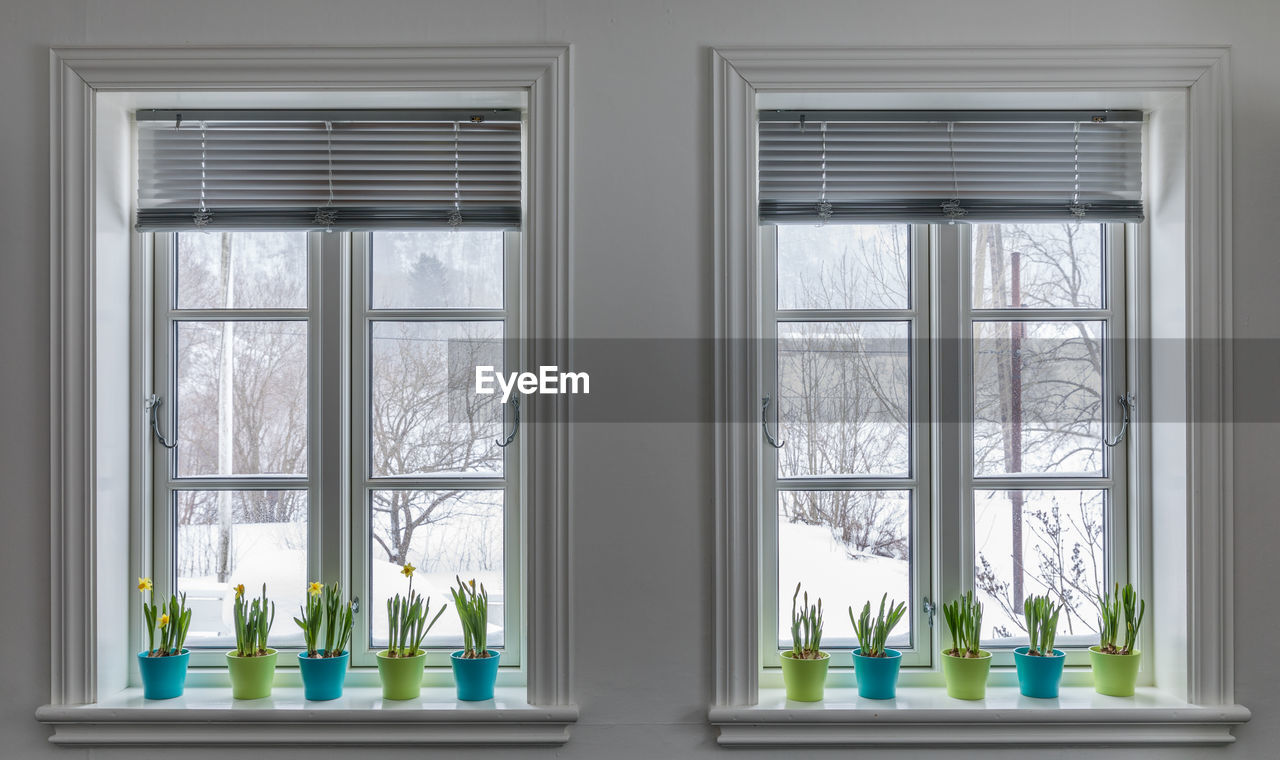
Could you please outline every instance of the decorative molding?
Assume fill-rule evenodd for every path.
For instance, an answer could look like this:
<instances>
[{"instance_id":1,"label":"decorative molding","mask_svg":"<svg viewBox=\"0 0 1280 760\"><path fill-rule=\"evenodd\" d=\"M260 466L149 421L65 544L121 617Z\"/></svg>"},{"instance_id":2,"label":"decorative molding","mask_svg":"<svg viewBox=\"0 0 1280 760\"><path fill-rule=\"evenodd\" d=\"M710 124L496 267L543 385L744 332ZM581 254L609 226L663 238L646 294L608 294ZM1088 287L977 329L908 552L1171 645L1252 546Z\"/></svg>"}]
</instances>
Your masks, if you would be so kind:
<instances>
[{"instance_id":1,"label":"decorative molding","mask_svg":"<svg viewBox=\"0 0 1280 760\"><path fill-rule=\"evenodd\" d=\"M750 385L756 367L743 342L726 339L750 336L754 322L754 272L757 260L754 161L755 96L759 92L1066 91L1186 91L1190 110L1188 200L1189 345L1190 420L1231 420L1231 256L1229 51L1223 46L1138 46L1083 47L883 48L829 49L729 48L712 51L713 235L715 263L716 378L715 399L718 420L753 419ZM759 737L787 735L787 744L802 740L795 714L787 709L767 718L745 708L758 700L759 497L753 485L759 434L753 425L721 423L715 436L715 658L713 722L726 734L742 735L738 718L769 727ZM1187 696L1192 704L1233 710L1233 675L1231 424L1197 424L1189 442L1188 562ZM838 712L823 723L861 723L873 719L858 711ZM1105 726L1100 715L1082 714L1081 739L1093 725ZM851 731L836 726L825 731L842 743ZM1159 743L1155 730L1136 733ZM924 725L940 718L920 713Z\"/></svg>"},{"instance_id":2,"label":"decorative molding","mask_svg":"<svg viewBox=\"0 0 1280 760\"><path fill-rule=\"evenodd\" d=\"M527 244L536 263L527 324L557 358L566 352L569 318L571 124L569 47L564 45L360 47L150 46L144 48L70 47L51 50L51 230L51 600L51 706L92 704L98 698L96 678L95 428L95 179L95 94L110 92L189 91L524 89L528 94L529 168ZM535 439L527 514L528 700L534 704L570 708L571 700L569 433L561 403L553 400L531 411L541 423L529 426ZM82 714L42 708L41 717L59 723ZM65 726L58 729L67 737L75 730Z\"/></svg>"}]
</instances>

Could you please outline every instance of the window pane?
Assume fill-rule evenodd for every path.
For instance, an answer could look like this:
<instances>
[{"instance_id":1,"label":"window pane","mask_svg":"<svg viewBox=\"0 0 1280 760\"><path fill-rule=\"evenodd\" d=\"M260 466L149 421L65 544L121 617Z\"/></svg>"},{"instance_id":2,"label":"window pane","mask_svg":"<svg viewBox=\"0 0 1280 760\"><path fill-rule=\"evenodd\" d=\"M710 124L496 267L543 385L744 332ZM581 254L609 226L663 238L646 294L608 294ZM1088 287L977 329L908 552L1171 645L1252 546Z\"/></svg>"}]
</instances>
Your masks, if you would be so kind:
<instances>
[{"instance_id":1,"label":"window pane","mask_svg":"<svg viewBox=\"0 0 1280 760\"><path fill-rule=\"evenodd\" d=\"M910 307L910 238L908 225L862 225L828 224L823 226L803 225L781 225L777 227L778 309L904 309Z\"/></svg>"},{"instance_id":2,"label":"window pane","mask_svg":"<svg viewBox=\"0 0 1280 760\"><path fill-rule=\"evenodd\" d=\"M820 596L824 605L824 647L857 647L857 640L846 608L853 606L857 615L868 600L877 613L882 594L887 593L891 599L907 603L908 612L889 639L890 646L908 646L915 606L910 602L910 514L911 491L781 491L778 496L778 647L791 647L790 618L796 584L801 582L811 601Z\"/></svg>"},{"instance_id":3,"label":"window pane","mask_svg":"<svg viewBox=\"0 0 1280 760\"><path fill-rule=\"evenodd\" d=\"M176 304L179 309L254 308L307 308L307 240L305 231L277 231L251 232L233 231L229 232L179 232L176 253L177 295Z\"/></svg>"},{"instance_id":4,"label":"window pane","mask_svg":"<svg viewBox=\"0 0 1280 760\"><path fill-rule=\"evenodd\" d=\"M1060 223L1056 224L972 224L972 248L973 304L975 308L1101 308L1103 304L1103 224Z\"/></svg>"},{"instance_id":5,"label":"window pane","mask_svg":"<svg viewBox=\"0 0 1280 760\"><path fill-rule=\"evenodd\" d=\"M371 394L372 470L374 477L457 473L501 475L504 455L494 441L502 435L502 394L485 395L475 394L476 367L486 365L502 370L502 322L395 322L379 321L372 324L372 390Z\"/></svg>"},{"instance_id":6,"label":"window pane","mask_svg":"<svg viewBox=\"0 0 1280 760\"><path fill-rule=\"evenodd\" d=\"M177 472L180 477L208 475L288 475L307 473L307 343L308 329L305 321L182 321L177 323Z\"/></svg>"},{"instance_id":7,"label":"window pane","mask_svg":"<svg viewBox=\"0 0 1280 760\"><path fill-rule=\"evenodd\" d=\"M277 615L269 640L273 646L294 646L302 644L301 632L290 618L303 602L306 586L308 515L306 490L275 490L213 491L181 490L174 493L176 514L175 566L178 592L185 592L192 615L187 646L233 647L235 639L233 611L234 585L245 584L246 594L259 595L265 582L268 596L275 604Z\"/></svg>"},{"instance_id":8,"label":"window pane","mask_svg":"<svg viewBox=\"0 0 1280 760\"><path fill-rule=\"evenodd\" d=\"M372 492L371 600L369 621L374 646L385 647L388 640L386 600L397 593L407 594L408 582L400 571L406 562L416 566L412 587L431 600L432 617L442 604L452 604L449 589L455 585L455 576L483 583L489 595L488 647L504 645L504 493L499 490L378 490ZM463 642L459 618L451 609L440 618L427 637L428 647L460 647Z\"/></svg>"},{"instance_id":9,"label":"window pane","mask_svg":"<svg viewBox=\"0 0 1280 760\"><path fill-rule=\"evenodd\" d=\"M985 606L982 637L988 639L1026 639L1022 607L1025 596L1047 594L1064 605L1059 621L1059 645L1095 643L1098 608L1095 599L1106 581L1106 529L1107 493L1103 490L1004 490L975 492L975 585ZM1015 573L1015 563L1021 564L1022 573Z\"/></svg>"},{"instance_id":10,"label":"window pane","mask_svg":"<svg viewBox=\"0 0 1280 760\"><path fill-rule=\"evenodd\" d=\"M780 323L778 329L779 435L785 446L778 450L779 477L830 475L908 475L910 466L910 407L909 324L905 322L844 322Z\"/></svg>"},{"instance_id":11,"label":"window pane","mask_svg":"<svg viewBox=\"0 0 1280 760\"><path fill-rule=\"evenodd\" d=\"M372 309L457 308L503 308L503 232L492 230L423 230L419 231L375 231L372 236Z\"/></svg>"},{"instance_id":12,"label":"window pane","mask_svg":"<svg viewBox=\"0 0 1280 760\"><path fill-rule=\"evenodd\" d=\"M1101 475L1103 456L1101 416L1103 343L1103 322L982 321L974 324L974 465L977 476L1029 473Z\"/></svg>"}]
</instances>

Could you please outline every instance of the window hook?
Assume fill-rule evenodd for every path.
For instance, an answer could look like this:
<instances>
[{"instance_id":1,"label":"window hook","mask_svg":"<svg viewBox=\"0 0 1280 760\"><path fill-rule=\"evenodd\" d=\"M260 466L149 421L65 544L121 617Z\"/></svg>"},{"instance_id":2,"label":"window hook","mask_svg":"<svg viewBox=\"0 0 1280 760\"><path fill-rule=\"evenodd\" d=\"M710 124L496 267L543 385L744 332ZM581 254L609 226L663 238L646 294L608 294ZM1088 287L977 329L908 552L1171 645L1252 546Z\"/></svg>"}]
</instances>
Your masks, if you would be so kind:
<instances>
[{"instance_id":1,"label":"window hook","mask_svg":"<svg viewBox=\"0 0 1280 760\"><path fill-rule=\"evenodd\" d=\"M768 443L777 450L785 446L785 441L779 443L769 431L767 416L767 410L771 401L771 397L766 395L762 399L762 407L761 418L764 435Z\"/></svg>"},{"instance_id":2,"label":"window hook","mask_svg":"<svg viewBox=\"0 0 1280 760\"><path fill-rule=\"evenodd\" d=\"M172 450L177 446L178 442L175 436L171 443L166 439L159 429L158 419L159 409L163 403L163 399L155 394L150 394L145 401L145 408L149 416L150 428L155 437L164 448Z\"/></svg>"},{"instance_id":3,"label":"window hook","mask_svg":"<svg viewBox=\"0 0 1280 760\"><path fill-rule=\"evenodd\" d=\"M1104 433L1103 442L1108 447L1114 447L1120 444L1125 437L1131 421L1132 408L1136 403L1135 396L1131 393L1126 393L1121 395L1117 396L1117 402L1121 406L1123 411L1121 428L1115 437L1108 439Z\"/></svg>"},{"instance_id":4,"label":"window hook","mask_svg":"<svg viewBox=\"0 0 1280 760\"><path fill-rule=\"evenodd\" d=\"M520 407L518 398L513 397L510 402L513 409L514 425L510 433L506 435L504 439L499 440L495 439L496 445L501 448L505 448L512 443L520 427Z\"/></svg>"}]
</instances>

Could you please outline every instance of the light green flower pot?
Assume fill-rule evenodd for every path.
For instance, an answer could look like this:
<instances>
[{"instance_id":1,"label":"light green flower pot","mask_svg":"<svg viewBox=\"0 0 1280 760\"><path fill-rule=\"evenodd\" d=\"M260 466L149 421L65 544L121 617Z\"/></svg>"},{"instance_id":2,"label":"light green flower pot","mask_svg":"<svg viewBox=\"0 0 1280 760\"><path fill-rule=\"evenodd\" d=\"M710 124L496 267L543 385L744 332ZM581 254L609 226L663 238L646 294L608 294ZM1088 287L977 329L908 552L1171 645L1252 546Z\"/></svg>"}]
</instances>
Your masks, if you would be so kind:
<instances>
[{"instance_id":1,"label":"light green flower pot","mask_svg":"<svg viewBox=\"0 0 1280 760\"><path fill-rule=\"evenodd\" d=\"M258 656L240 657L229 651L226 655L227 663L232 685L232 694L235 699L256 699L268 697L271 693L277 657L277 650L268 648L267 654Z\"/></svg>"},{"instance_id":2,"label":"light green flower pot","mask_svg":"<svg viewBox=\"0 0 1280 760\"><path fill-rule=\"evenodd\" d=\"M793 659L790 651L780 653L781 664L787 699L797 701L812 702L821 701L824 697L824 687L830 661L830 654L820 651L821 659Z\"/></svg>"},{"instance_id":3,"label":"light green flower pot","mask_svg":"<svg viewBox=\"0 0 1280 760\"><path fill-rule=\"evenodd\" d=\"M965 658L942 654L942 667L948 696L958 699L969 700L981 700L985 698L985 691L991 664L991 654L984 650L979 650L979 658Z\"/></svg>"},{"instance_id":4,"label":"light green flower pot","mask_svg":"<svg viewBox=\"0 0 1280 760\"><path fill-rule=\"evenodd\" d=\"M377 661L379 676L381 681L383 698L390 700L404 700L417 699L420 695L426 656L425 651L411 657L387 657L388 650L377 652Z\"/></svg>"},{"instance_id":5,"label":"light green flower pot","mask_svg":"<svg viewBox=\"0 0 1280 760\"><path fill-rule=\"evenodd\" d=\"M1102 653L1097 646L1092 646L1089 651L1096 692L1105 695L1122 697L1134 695L1141 657L1141 652L1136 651L1127 655Z\"/></svg>"}]
</instances>

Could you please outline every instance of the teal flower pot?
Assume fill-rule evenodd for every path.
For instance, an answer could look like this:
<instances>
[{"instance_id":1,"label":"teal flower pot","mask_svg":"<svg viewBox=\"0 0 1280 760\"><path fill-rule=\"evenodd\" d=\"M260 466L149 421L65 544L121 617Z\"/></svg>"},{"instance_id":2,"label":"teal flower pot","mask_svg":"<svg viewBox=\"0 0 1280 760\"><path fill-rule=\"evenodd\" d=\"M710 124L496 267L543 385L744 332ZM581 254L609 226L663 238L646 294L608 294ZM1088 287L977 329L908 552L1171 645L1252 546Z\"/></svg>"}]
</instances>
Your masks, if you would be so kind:
<instances>
[{"instance_id":1,"label":"teal flower pot","mask_svg":"<svg viewBox=\"0 0 1280 760\"><path fill-rule=\"evenodd\" d=\"M1028 654L1029 648L1024 646L1014 649L1015 663L1021 694L1026 697L1046 699L1053 699L1059 697L1059 688L1065 661L1065 652L1055 649L1051 656L1033 656Z\"/></svg>"},{"instance_id":2,"label":"teal flower pot","mask_svg":"<svg viewBox=\"0 0 1280 760\"><path fill-rule=\"evenodd\" d=\"M308 657L305 652L299 652L298 657L300 671L304 687L304 698L310 701L326 701L342 697L345 677L349 662L349 652L344 652L336 657Z\"/></svg>"},{"instance_id":3,"label":"teal flower pot","mask_svg":"<svg viewBox=\"0 0 1280 760\"><path fill-rule=\"evenodd\" d=\"M859 697L871 699L892 699L896 697L896 687L902 656L899 651L885 648L885 657L869 657L861 655L861 648L856 648L852 654Z\"/></svg>"},{"instance_id":4,"label":"teal flower pot","mask_svg":"<svg viewBox=\"0 0 1280 760\"><path fill-rule=\"evenodd\" d=\"M465 650L459 650L451 653L451 663L456 685L458 701L480 701L492 699L499 667L500 653L493 650L487 650L490 656L486 658L467 659L462 657Z\"/></svg>"},{"instance_id":5,"label":"teal flower pot","mask_svg":"<svg viewBox=\"0 0 1280 760\"><path fill-rule=\"evenodd\" d=\"M148 657L145 652L137 654L144 691L144 698L151 700L159 700L175 698L183 694L189 661L189 650L184 648L178 655L159 657Z\"/></svg>"}]
</instances>

